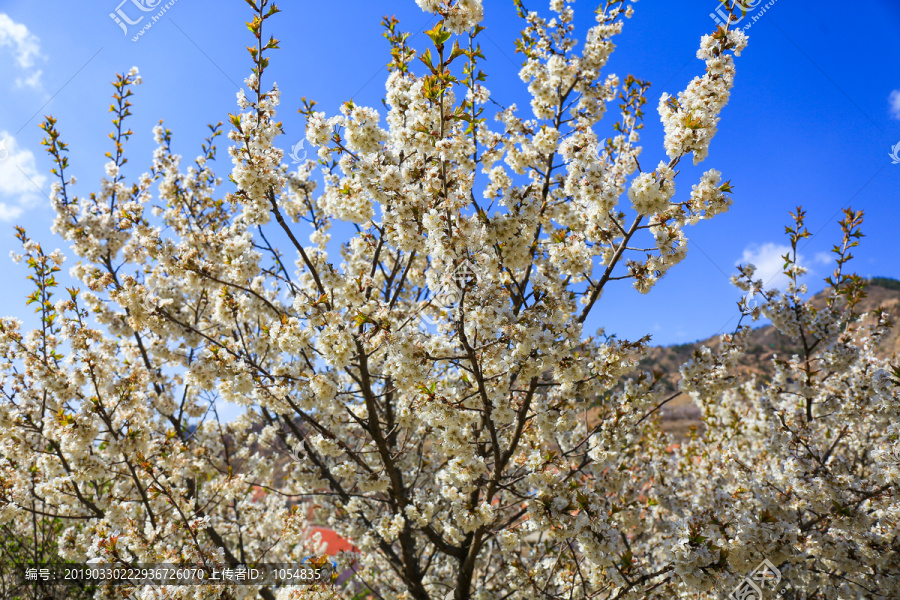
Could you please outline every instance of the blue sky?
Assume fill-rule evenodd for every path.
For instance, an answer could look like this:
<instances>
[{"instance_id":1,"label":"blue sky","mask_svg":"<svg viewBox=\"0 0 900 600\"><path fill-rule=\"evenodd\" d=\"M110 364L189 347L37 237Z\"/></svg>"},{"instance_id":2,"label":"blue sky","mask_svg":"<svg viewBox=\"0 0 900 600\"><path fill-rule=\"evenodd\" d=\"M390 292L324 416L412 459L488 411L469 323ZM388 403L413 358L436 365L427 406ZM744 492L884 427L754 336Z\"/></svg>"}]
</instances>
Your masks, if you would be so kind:
<instances>
[{"instance_id":1,"label":"blue sky","mask_svg":"<svg viewBox=\"0 0 900 600\"><path fill-rule=\"evenodd\" d=\"M734 183L734 204L730 212L688 230L691 242L687 259L668 273L654 291L644 297L624 283L607 289L591 325L633 339L649 332L657 344L691 342L735 325L737 293L727 280L737 262L753 261L770 274L777 266L789 210L801 203L808 212L808 228L815 234L801 252L812 273L807 282L814 292L832 268L821 259L837 240L839 210L849 204L866 212L865 237L854 264L860 275L900 277L898 242L900 164L891 164L890 149L900 142L900 73L896 41L900 23L900 4L893 0L872 0L852 11L840 0L809 2L777 0L754 22L759 6L739 26L749 25L750 46L738 60L736 85L707 160L697 168L686 166L678 179L680 194L686 194L704 169L715 168ZM78 196L96 189L111 145L108 106L114 74L138 65L145 83L135 90L127 173L134 178L149 168L153 146L151 128L162 118L174 133L174 148L189 163L199 152L207 123L224 122L236 110L235 93L250 69L247 5L239 0L212 2L178 0L134 42L132 38L155 12L142 13L128 0L44 4L40 11L28 0L4 0L0 7L0 141L0 275L5 283L0 299L0 314L27 317L25 268L4 258L17 247L12 225L22 225L48 249L66 246L48 230L53 217L48 201L50 161L40 145L42 115L53 114L67 143ZM331 116L346 99L380 108L388 56L379 21L383 15L397 15L405 31L422 32L433 20L412 2L286 0L270 31L283 41L268 71L281 87L286 150L303 138L303 118L296 113L302 95L315 100ZM656 164L664 155L656 100L661 92L678 93L704 66L695 56L700 36L715 29L711 14L718 5L714 0L640 0L606 72L632 74L652 82L643 138L642 165ZM492 98L505 105L515 102L527 113L526 89L517 76L521 55L515 55L513 42L520 25L511 0L486 0L483 46ZM592 19L593 2L574 2L581 40ZM132 20L146 16L125 34L109 15L118 9ZM226 178L231 165L221 138L217 173ZM547 12L547 2L528 0L526 8ZM410 42L415 48L427 48L421 33Z\"/></svg>"}]
</instances>

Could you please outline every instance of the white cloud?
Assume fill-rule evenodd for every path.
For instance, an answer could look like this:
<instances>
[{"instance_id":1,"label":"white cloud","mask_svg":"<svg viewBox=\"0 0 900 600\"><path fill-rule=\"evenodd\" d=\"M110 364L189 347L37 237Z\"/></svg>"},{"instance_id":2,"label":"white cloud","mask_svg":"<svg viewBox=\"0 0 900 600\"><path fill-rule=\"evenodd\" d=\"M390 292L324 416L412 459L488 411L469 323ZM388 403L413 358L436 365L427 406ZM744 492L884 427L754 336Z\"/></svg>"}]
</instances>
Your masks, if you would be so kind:
<instances>
[{"instance_id":1,"label":"white cloud","mask_svg":"<svg viewBox=\"0 0 900 600\"><path fill-rule=\"evenodd\" d=\"M0 12L0 48L7 47L11 48L17 66L22 70L27 72L26 77L16 77L16 87L31 87L36 89L40 87L41 70L35 67L37 60L44 58L40 50L40 39L29 31L25 25L14 21L7 15Z\"/></svg>"},{"instance_id":2,"label":"white cloud","mask_svg":"<svg viewBox=\"0 0 900 600\"><path fill-rule=\"evenodd\" d=\"M835 258L832 252L817 252L814 256L814 262L824 265L831 265Z\"/></svg>"},{"instance_id":3,"label":"white cloud","mask_svg":"<svg viewBox=\"0 0 900 600\"><path fill-rule=\"evenodd\" d=\"M0 131L0 221L7 221L17 218L26 209L46 201L43 190L47 179L37 168L34 154L30 150L19 147L14 137L4 131Z\"/></svg>"},{"instance_id":4,"label":"white cloud","mask_svg":"<svg viewBox=\"0 0 900 600\"><path fill-rule=\"evenodd\" d=\"M29 88L37 89L41 87L40 79L42 75L42 70L37 69L33 71L29 77L16 77L15 82L16 89L17 88L31 87Z\"/></svg>"},{"instance_id":5,"label":"white cloud","mask_svg":"<svg viewBox=\"0 0 900 600\"><path fill-rule=\"evenodd\" d=\"M10 206L5 203L0 202L0 221L8 222L18 218L18 216L22 214L23 210L17 206Z\"/></svg>"},{"instance_id":6,"label":"white cloud","mask_svg":"<svg viewBox=\"0 0 900 600\"><path fill-rule=\"evenodd\" d=\"M753 280L762 279L765 290L774 288L783 289L788 285L790 279L783 274L784 261L783 256L791 251L789 246L777 244L769 242L764 244L754 244L745 248L741 259L734 264L752 264L757 268ZM806 266L802 255L798 255L798 263L802 266Z\"/></svg>"},{"instance_id":7,"label":"white cloud","mask_svg":"<svg viewBox=\"0 0 900 600\"><path fill-rule=\"evenodd\" d=\"M890 93L889 98L889 111L892 118L900 120L900 90L895 90Z\"/></svg>"}]
</instances>

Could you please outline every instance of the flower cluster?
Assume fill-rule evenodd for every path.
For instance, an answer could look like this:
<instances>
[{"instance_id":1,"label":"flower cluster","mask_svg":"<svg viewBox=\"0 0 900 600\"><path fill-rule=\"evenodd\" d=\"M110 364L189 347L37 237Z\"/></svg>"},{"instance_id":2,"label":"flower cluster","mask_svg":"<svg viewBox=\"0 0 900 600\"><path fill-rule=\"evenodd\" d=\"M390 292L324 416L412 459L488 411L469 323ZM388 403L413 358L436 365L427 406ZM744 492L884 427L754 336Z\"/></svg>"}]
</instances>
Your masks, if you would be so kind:
<instances>
[{"instance_id":1,"label":"flower cluster","mask_svg":"<svg viewBox=\"0 0 900 600\"><path fill-rule=\"evenodd\" d=\"M697 57L706 62L706 74L693 79L686 90L675 97L663 92L658 109L665 128L665 146L668 156L673 158L693 152L695 165L706 158L710 143L717 130L719 114L728 101L734 82L735 69L733 57L727 51L738 57L747 44L748 38L740 29L730 30L721 27L715 34L704 36Z\"/></svg>"}]
</instances>

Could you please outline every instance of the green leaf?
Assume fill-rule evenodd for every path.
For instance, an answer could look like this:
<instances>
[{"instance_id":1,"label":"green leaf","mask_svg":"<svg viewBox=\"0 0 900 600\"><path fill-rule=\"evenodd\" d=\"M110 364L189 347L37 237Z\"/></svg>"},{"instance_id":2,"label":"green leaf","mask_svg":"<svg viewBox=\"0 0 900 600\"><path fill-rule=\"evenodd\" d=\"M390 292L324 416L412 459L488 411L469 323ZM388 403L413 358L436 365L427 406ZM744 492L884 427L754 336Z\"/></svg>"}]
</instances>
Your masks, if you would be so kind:
<instances>
[{"instance_id":1,"label":"green leaf","mask_svg":"<svg viewBox=\"0 0 900 600\"><path fill-rule=\"evenodd\" d=\"M443 31L443 23L439 22L430 30L424 32L430 37L437 48L440 49L443 45L451 36L450 32Z\"/></svg>"}]
</instances>

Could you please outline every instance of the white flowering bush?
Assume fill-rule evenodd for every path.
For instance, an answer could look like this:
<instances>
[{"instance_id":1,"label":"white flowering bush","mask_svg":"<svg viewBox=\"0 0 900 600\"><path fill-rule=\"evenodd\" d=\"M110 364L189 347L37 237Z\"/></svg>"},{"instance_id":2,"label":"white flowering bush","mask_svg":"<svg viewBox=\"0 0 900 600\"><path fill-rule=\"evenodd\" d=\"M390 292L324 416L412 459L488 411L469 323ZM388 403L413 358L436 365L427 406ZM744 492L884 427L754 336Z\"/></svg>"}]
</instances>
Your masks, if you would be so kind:
<instances>
[{"instance_id":1,"label":"white flowering bush","mask_svg":"<svg viewBox=\"0 0 900 600\"><path fill-rule=\"evenodd\" d=\"M764 556L779 568L790 598L900 598L900 547L896 534L900 520L900 502L897 497L900 468L900 368L876 357L874 349L891 324L887 313L857 314L856 307L865 294L863 280L844 271L861 234L862 213L847 209L841 224L845 237L834 249L837 264L824 306L815 306L801 298L808 290L797 280L806 270L797 263L797 243L810 235L803 225L805 213L798 207L794 226L787 228L792 249L785 257L784 274L791 279L785 292L763 290L762 281L753 279L754 267L745 267L733 281L748 294L741 303L742 314L756 320L762 315L803 350L795 356L774 357L775 376L765 382L738 369L748 328L740 326L734 335L723 336L718 352L703 347L681 370L680 388L702 408L707 431L672 453L666 485L658 485L660 507L678 518L672 552L676 574L688 585L733 590Z\"/></svg>"},{"instance_id":2,"label":"white flowering bush","mask_svg":"<svg viewBox=\"0 0 900 600\"><path fill-rule=\"evenodd\" d=\"M417 0L421 9L441 16L424 51L413 49L393 18L383 22L392 51L383 113L348 101L331 117L303 100L307 139L317 156L291 171L278 144L280 90L264 78L277 40L263 36L264 23L280 11L267 0L252 0L253 68L229 123L230 186L213 173L219 124L187 169L171 150L172 132L159 124L152 167L130 184L123 171L136 68L115 80L113 148L99 191L76 197L65 144L51 116L43 125L54 172L54 228L79 259L70 272L82 285L59 294L55 278L65 257L46 252L20 229L40 327L27 332L16 318L0 319L0 528L25 548L36 541L34 523L54 523L52 553L69 562L159 563L297 563L324 550L308 521L313 513L358 550L334 559L355 573L345 585L147 587L127 591L141 598L380 598L384 599L695 598L733 584L764 557L779 565L796 598L898 597L898 391L889 364L875 358L873 344L886 321L853 313L860 282L837 271L827 309L804 304L796 260L788 265L795 283L784 296L763 291L748 266L737 283L763 300L741 309L804 341L805 356L779 358L777 378L764 383L733 372L742 354L740 330L714 352L706 348L684 367L681 389L704 408L705 433L677 447L659 428L658 409L665 401L659 374L633 373L649 338L631 342L588 335L582 328L610 282L626 280L644 294L687 253L685 228L729 209L731 186L710 168L681 200L675 186L681 159L705 160L747 39L724 26L700 41L706 71L676 96L663 95L659 107L668 159L645 173L637 160L648 82L602 73L632 9L621 0L605 0L579 46L570 3L553 0L548 18L517 3L525 27L517 44L531 101L526 111L499 105L487 88L479 42L483 9L480 0ZM330 227L339 221L353 224L337 258L329 255ZM240 419L222 423L215 411L219 399L246 407ZM597 131L610 103L619 110L609 138ZM94 598L119 598L124 589L99 586ZM852 222L838 260L845 260L858 223Z\"/></svg>"}]
</instances>

